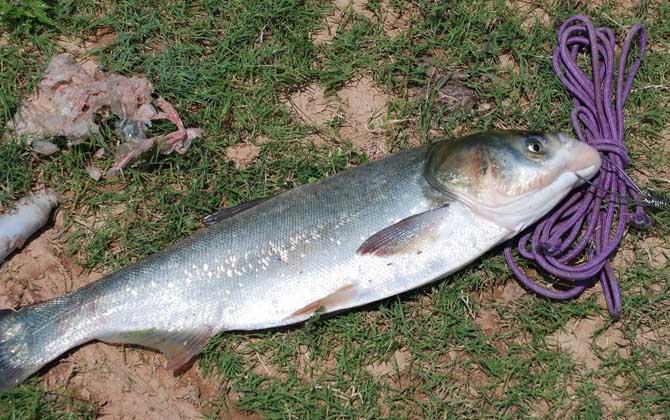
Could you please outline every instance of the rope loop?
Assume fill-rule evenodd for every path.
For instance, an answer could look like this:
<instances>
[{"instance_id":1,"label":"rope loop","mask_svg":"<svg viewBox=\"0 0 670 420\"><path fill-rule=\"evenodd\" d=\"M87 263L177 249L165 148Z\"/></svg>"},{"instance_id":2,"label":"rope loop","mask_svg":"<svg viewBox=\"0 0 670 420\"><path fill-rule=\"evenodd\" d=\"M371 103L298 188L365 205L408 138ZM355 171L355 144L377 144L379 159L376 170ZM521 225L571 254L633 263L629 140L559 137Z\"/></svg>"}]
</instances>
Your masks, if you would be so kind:
<instances>
[{"instance_id":1,"label":"rope loop","mask_svg":"<svg viewBox=\"0 0 670 420\"><path fill-rule=\"evenodd\" d=\"M547 298L561 300L576 298L589 286L600 280L610 314L617 317L621 310L621 292L616 276L608 260L616 250L623 237L627 225L645 227L652 223L641 204L631 213L626 202L640 203L640 192L623 172L630 161L624 141L624 126L623 109L631 91L634 78L641 65L646 46L646 34L641 24L635 25L626 36L617 66L615 54L615 34L610 28L596 28L587 16L577 15L565 20L557 33L558 43L553 55L553 67L559 79L574 98L574 108L571 118L577 139L593 146L601 153L603 160L600 171L591 181L593 185L586 185L574 191L555 209L520 237L516 246L521 257L534 262L537 266L557 279L549 288L532 279L520 268L512 252L513 243L508 243L504 252L507 262L520 283L528 289ZM580 54L589 56L590 68L586 71L580 67ZM636 40L639 54L630 62L630 58ZM552 287L560 283L561 289Z\"/></svg>"}]
</instances>

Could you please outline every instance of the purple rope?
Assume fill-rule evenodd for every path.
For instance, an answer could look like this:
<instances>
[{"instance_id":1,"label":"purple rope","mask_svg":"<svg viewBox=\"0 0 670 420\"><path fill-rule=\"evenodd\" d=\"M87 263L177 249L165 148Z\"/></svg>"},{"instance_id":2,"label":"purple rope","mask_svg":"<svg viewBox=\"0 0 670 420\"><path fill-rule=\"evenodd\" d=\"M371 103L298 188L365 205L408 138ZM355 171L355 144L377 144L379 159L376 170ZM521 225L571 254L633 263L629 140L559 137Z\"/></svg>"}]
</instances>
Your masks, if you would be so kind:
<instances>
[{"instance_id":1,"label":"purple rope","mask_svg":"<svg viewBox=\"0 0 670 420\"><path fill-rule=\"evenodd\" d=\"M563 290L545 287L529 277L518 265L512 253L512 243L505 246L505 257L513 272L523 286L540 295L551 299L564 300L579 296L585 289L599 280L604 292L609 312L614 317L621 312L621 295L616 276L608 259L615 251L621 241L628 223L638 227L647 227L652 221L639 204L631 214L626 203L621 202L620 197L630 197L630 202L639 202L639 192L610 162L622 169L630 162L624 142L623 109L644 54L646 43L646 34L641 24L634 26L626 36L618 63L616 93L612 93L615 65L615 36L610 28L596 28L588 18L580 14L565 20L558 32L558 45L553 54L553 67L561 81L574 97L574 108L571 118L578 139L596 147L604 158L600 171L592 181L598 188L592 186L574 191L561 205L544 218L530 231L522 235L518 242L518 251L523 258L534 261L537 265L560 281ZM577 60L579 53L590 53L592 78L578 65ZM631 46L637 37L639 53L626 73Z\"/></svg>"}]
</instances>

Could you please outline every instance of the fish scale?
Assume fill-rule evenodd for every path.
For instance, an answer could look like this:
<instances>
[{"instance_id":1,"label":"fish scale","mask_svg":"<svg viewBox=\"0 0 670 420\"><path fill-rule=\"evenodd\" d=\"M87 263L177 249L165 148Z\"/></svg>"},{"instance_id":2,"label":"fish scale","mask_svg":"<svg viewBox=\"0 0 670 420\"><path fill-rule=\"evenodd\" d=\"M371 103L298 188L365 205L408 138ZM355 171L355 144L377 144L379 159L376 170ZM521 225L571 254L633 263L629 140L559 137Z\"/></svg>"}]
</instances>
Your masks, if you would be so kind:
<instances>
[{"instance_id":1,"label":"fish scale","mask_svg":"<svg viewBox=\"0 0 670 420\"><path fill-rule=\"evenodd\" d=\"M560 136L517 132L502 132L477 135L408 150L256 203L155 254L87 286L50 301L12 311L0 311L0 389L18 383L67 350L95 339L113 343L138 344L158 349L168 356L168 368L177 368L195 355L213 334L223 330L255 330L302 322L319 310L334 312L370 303L426 284L462 268L539 218L580 181L574 174L589 178L600 165L596 151ZM525 151L529 141L543 143L548 151L544 157ZM497 168L477 178L483 156ZM444 179L457 179L458 184L443 183ZM508 193L522 191L521 199ZM489 197L487 202L476 202L481 197Z\"/></svg>"}]
</instances>

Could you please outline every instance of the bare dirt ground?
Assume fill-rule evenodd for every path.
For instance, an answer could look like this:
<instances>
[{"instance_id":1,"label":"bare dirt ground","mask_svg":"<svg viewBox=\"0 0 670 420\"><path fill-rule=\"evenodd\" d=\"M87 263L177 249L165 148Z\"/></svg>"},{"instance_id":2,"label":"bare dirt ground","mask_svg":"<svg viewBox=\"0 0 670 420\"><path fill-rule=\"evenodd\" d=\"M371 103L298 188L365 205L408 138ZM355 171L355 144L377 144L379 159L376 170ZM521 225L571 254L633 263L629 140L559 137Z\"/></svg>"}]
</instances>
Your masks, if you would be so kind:
<instances>
[{"instance_id":1,"label":"bare dirt ground","mask_svg":"<svg viewBox=\"0 0 670 420\"><path fill-rule=\"evenodd\" d=\"M386 93L377 87L371 77L365 76L358 79L353 80L332 95L327 95L323 87L318 85L311 85L285 99L285 103L291 108L295 119L324 131L328 131L330 122L340 118L342 122L334 136L331 136L334 141L351 141L355 148L364 153L371 159L377 159L387 154L389 150L384 128L387 122L388 104L389 98Z\"/></svg>"},{"instance_id":2,"label":"bare dirt ground","mask_svg":"<svg viewBox=\"0 0 670 420\"><path fill-rule=\"evenodd\" d=\"M322 131L321 135L315 135L310 138L316 146L324 146L329 143L323 139L349 141L360 151L366 154L371 159L379 159L390 151L386 142L385 129L389 127L387 119L389 96L375 85L374 81L368 74L350 81L342 88L333 94L327 95L323 87L318 85L311 85L283 100L292 108L296 119L313 126ZM410 27L411 21L416 11L411 8L400 12L393 10L387 0L382 1L377 13L370 12L367 0L334 0L333 11L324 18L322 27L312 34L312 41L317 45L332 42L340 29L347 24L347 14L352 13L370 19L373 23L381 25L386 33L391 37L397 36ZM327 134L329 123L338 118L342 122L334 133Z\"/></svg>"},{"instance_id":3,"label":"bare dirt ground","mask_svg":"<svg viewBox=\"0 0 670 420\"><path fill-rule=\"evenodd\" d=\"M226 158L232 161L235 167L240 170L246 169L251 163L259 157L261 148L255 145L245 143L243 144L237 144L226 149L225 154Z\"/></svg>"},{"instance_id":4,"label":"bare dirt ground","mask_svg":"<svg viewBox=\"0 0 670 420\"><path fill-rule=\"evenodd\" d=\"M389 0L382 0L380 10L377 16L366 7L368 3L366 0L335 0L333 3L333 11L324 18L322 27L313 33L311 38L314 44L318 45L332 42L341 27L346 25L346 13L351 12L366 17L374 22L382 25L386 33L392 38L399 35L410 26L412 16L417 11L411 8L400 12L392 10Z\"/></svg>"}]
</instances>

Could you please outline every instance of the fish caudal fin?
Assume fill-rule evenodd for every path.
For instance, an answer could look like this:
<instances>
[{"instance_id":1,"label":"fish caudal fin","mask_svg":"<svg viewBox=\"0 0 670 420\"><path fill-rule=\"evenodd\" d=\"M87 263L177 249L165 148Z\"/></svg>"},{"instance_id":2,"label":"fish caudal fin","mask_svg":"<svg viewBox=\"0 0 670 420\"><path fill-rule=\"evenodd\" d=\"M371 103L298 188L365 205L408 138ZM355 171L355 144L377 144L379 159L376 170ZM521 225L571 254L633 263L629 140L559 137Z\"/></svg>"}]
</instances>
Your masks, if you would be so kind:
<instances>
[{"instance_id":1,"label":"fish caudal fin","mask_svg":"<svg viewBox=\"0 0 670 420\"><path fill-rule=\"evenodd\" d=\"M28 350L28 344L25 336L22 331L23 327L20 314L12 310L0 310L0 393L7 388L19 384L38 369L24 362L29 357Z\"/></svg>"},{"instance_id":2,"label":"fish caudal fin","mask_svg":"<svg viewBox=\"0 0 670 420\"><path fill-rule=\"evenodd\" d=\"M10 387L18 385L45 365L72 348L95 339L111 343L124 343L145 346L159 350L168 357L168 369L175 370L184 365L198 353L216 332L212 327L195 328L184 331L166 331L155 329L99 334L99 329L87 331L90 327L84 327L78 320L83 319L90 321L90 317L81 317L86 311L88 304L74 296L65 296L53 300L15 310L0 310L0 393Z\"/></svg>"},{"instance_id":3,"label":"fish caudal fin","mask_svg":"<svg viewBox=\"0 0 670 420\"><path fill-rule=\"evenodd\" d=\"M18 385L38 370L70 349L91 340L92 337L87 335L84 327L78 323L82 306L80 302L73 302L71 297L64 296L52 300L14 310L0 310L0 393L7 388Z\"/></svg>"}]
</instances>

